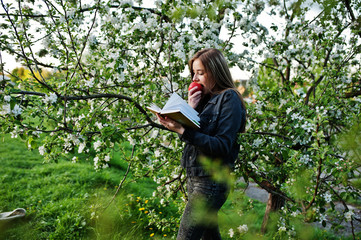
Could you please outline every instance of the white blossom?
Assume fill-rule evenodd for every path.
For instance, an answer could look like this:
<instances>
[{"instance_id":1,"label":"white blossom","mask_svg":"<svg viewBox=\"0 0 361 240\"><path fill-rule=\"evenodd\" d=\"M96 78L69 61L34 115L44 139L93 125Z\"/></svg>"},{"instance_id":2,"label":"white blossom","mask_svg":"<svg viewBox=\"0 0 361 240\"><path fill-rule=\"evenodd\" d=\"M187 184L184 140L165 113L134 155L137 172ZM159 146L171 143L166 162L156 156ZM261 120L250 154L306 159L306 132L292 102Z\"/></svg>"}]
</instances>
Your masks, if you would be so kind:
<instances>
[{"instance_id":1,"label":"white blossom","mask_svg":"<svg viewBox=\"0 0 361 240\"><path fill-rule=\"evenodd\" d=\"M291 213L292 218L293 217L295 217L301 212L299 210L296 211Z\"/></svg>"},{"instance_id":2,"label":"white blossom","mask_svg":"<svg viewBox=\"0 0 361 240\"><path fill-rule=\"evenodd\" d=\"M4 95L4 99L6 102L10 102L11 98L11 96L10 95L6 95L5 97Z\"/></svg>"},{"instance_id":3,"label":"white blossom","mask_svg":"<svg viewBox=\"0 0 361 240\"><path fill-rule=\"evenodd\" d=\"M306 164L310 162L311 162L310 156L306 154L304 155L302 155L299 160L300 162Z\"/></svg>"},{"instance_id":4,"label":"white blossom","mask_svg":"<svg viewBox=\"0 0 361 240\"><path fill-rule=\"evenodd\" d=\"M302 128L308 132L312 132L310 131L314 130L314 128L311 122L310 124L307 120L301 127Z\"/></svg>"},{"instance_id":5,"label":"white blossom","mask_svg":"<svg viewBox=\"0 0 361 240\"><path fill-rule=\"evenodd\" d=\"M346 221L351 221L352 220L352 216L354 215L353 211L349 211L344 214L344 215L346 219Z\"/></svg>"},{"instance_id":6,"label":"white blossom","mask_svg":"<svg viewBox=\"0 0 361 240\"><path fill-rule=\"evenodd\" d=\"M282 227L279 227L278 231L282 231L280 232L285 231L286 231L286 227L284 226L280 226Z\"/></svg>"},{"instance_id":7,"label":"white blossom","mask_svg":"<svg viewBox=\"0 0 361 240\"><path fill-rule=\"evenodd\" d=\"M161 152L157 149L154 153L155 157L159 157L161 154Z\"/></svg>"},{"instance_id":8,"label":"white blossom","mask_svg":"<svg viewBox=\"0 0 361 240\"><path fill-rule=\"evenodd\" d=\"M85 143L80 143L78 149L78 153L82 153L86 145Z\"/></svg>"},{"instance_id":9,"label":"white blossom","mask_svg":"<svg viewBox=\"0 0 361 240\"><path fill-rule=\"evenodd\" d=\"M286 113L289 114L292 110L292 108L290 106L288 109L287 107Z\"/></svg>"},{"instance_id":10,"label":"white blossom","mask_svg":"<svg viewBox=\"0 0 361 240\"><path fill-rule=\"evenodd\" d=\"M232 228L228 230L230 231L228 232L230 237L233 238L234 234L234 232Z\"/></svg>"},{"instance_id":11,"label":"white blossom","mask_svg":"<svg viewBox=\"0 0 361 240\"><path fill-rule=\"evenodd\" d=\"M162 44L160 41L158 41L153 44L153 49L155 50L159 50Z\"/></svg>"},{"instance_id":12,"label":"white blossom","mask_svg":"<svg viewBox=\"0 0 361 240\"><path fill-rule=\"evenodd\" d=\"M95 35L90 35L88 40L90 45L96 45L97 43L97 39Z\"/></svg>"},{"instance_id":13,"label":"white blossom","mask_svg":"<svg viewBox=\"0 0 361 240\"><path fill-rule=\"evenodd\" d=\"M46 150L44 146L40 146L38 149L39 153L42 155L44 155L46 152Z\"/></svg>"},{"instance_id":14,"label":"white blossom","mask_svg":"<svg viewBox=\"0 0 361 240\"><path fill-rule=\"evenodd\" d=\"M41 131L35 131L34 130L33 135L39 137L41 133Z\"/></svg>"},{"instance_id":15,"label":"white blossom","mask_svg":"<svg viewBox=\"0 0 361 240\"><path fill-rule=\"evenodd\" d=\"M96 157L93 159L95 168L96 170L98 167L99 157Z\"/></svg>"},{"instance_id":16,"label":"white blossom","mask_svg":"<svg viewBox=\"0 0 361 240\"><path fill-rule=\"evenodd\" d=\"M291 119L294 120L298 120L302 121L304 119L301 115L300 117L300 113L294 113L291 115Z\"/></svg>"},{"instance_id":17,"label":"white blossom","mask_svg":"<svg viewBox=\"0 0 361 240\"><path fill-rule=\"evenodd\" d=\"M18 104L16 104L13 109L12 112L15 116L17 116L21 114L23 110L22 110Z\"/></svg>"},{"instance_id":18,"label":"white blossom","mask_svg":"<svg viewBox=\"0 0 361 240\"><path fill-rule=\"evenodd\" d=\"M324 221L326 221L326 215L320 214L319 217L319 222L322 223Z\"/></svg>"},{"instance_id":19,"label":"white blossom","mask_svg":"<svg viewBox=\"0 0 361 240\"><path fill-rule=\"evenodd\" d=\"M332 195L328 193L327 193L323 195L324 198L327 203L330 203L332 200Z\"/></svg>"},{"instance_id":20,"label":"white blossom","mask_svg":"<svg viewBox=\"0 0 361 240\"><path fill-rule=\"evenodd\" d=\"M258 139L254 140L253 144L251 144L255 147L258 147L264 143L264 140L260 138L256 138Z\"/></svg>"},{"instance_id":21,"label":"white blossom","mask_svg":"<svg viewBox=\"0 0 361 240\"><path fill-rule=\"evenodd\" d=\"M102 123L98 122L96 122L95 125L96 126L100 129L104 128L103 127Z\"/></svg>"},{"instance_id":22,"label":"white blossom","mask_svg":"<svg viewBox=\"0 0 361 240\"><path fill-rule=\"evenodd\" d=\"M241 225L237 228L240 233L244 233L248 231L248 227L245 223L244 225Z\"/></svg>"},{"instance_id":23,"label":"white blossom","mask_svg":"<svg viewBox=\"0 0 361 240\"><path fill-rule=\"evenodd\" d=\"M129 136L128 139L128 140L131 145L135 145L135 143L136 143L134 139Z\"/></svg>"},{"instance_id":24,"label":"white blossom","mask_svg":"<svg viewBox=\"0 0 361 240\"><path fill-rule=\"evenodd\" d=\"M0 105L0 115L5 115L11 113L10 104L6 104L2 105L2 108Z\"/></svg>"},{"instance_id":25,"label":"white blossom","mask_svg":"<svg viewBox=\"0 0 361 240\"><path fill-rule=\"evenodd\" d=\"M85 86L89 87L90 88L94 86L94 84L93 80L88 80L90 81L85 81Z\"/></svg>"},{"instance_id":26,"label":"white blossom","mask_svg":"<svg viewBox=\"0 0 361 240\"><path fill-rule=\"evenodd\" d=\"M97 152L101 149L98 148L102 145L102 142L98 140L98 142L97 140L94 144L94 148Z\"/></svg>"}]
</instances>

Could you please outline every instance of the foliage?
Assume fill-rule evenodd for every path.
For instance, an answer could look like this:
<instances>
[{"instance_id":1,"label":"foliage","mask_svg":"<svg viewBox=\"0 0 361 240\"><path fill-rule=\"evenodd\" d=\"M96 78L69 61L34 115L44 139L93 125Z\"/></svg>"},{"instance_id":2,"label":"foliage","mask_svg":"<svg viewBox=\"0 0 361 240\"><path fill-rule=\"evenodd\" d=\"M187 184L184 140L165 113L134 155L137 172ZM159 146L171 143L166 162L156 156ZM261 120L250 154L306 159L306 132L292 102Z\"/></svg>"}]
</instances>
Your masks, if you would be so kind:
<instances>
[{"instance_id":1,"label":"foliage","mask_svg":"<svg viewBox=\"0 0 361 240\"><path fill-rule=\"evenodd\" d=\"M8 73L17 82L2 81L0 85L1 127L2 131L25 139L30 149L38 149L47 161L57 161L60 157L75 161L85 158L92 161L95 169L100 170L109 166L113 148L123 154L128 146L121 143L128 141L132 147L132 154L123 156L128 164L130 174L136 179L148 178L158 185L153 198L172 202L186 199L183 186L186 177L179 166L182 145L175 134L166 131L146 112L145 107L153 102L160 104L174 91L185 97L186 90L189 80L183 73L188 59L199 49L209 47L222 49L231 66L237 66L252 73L249 83L255 98L255 104L248 104L249 119L246 133L240 136L241 149L236 174L255 181L274 196L278 196L286 200L282 217L277 220L278 232L274 237L282 237L283 231L294 238L292 222L287 220L296 212L305 222L320 222L325 226L328 210L335 211L335 201L341 201L345 207L340 217L353 226L361 220L347 209L347 200L360 195L360 189L353 186L351 180L357 177L359 162L353 160L352 151L339 145L340 137L360 116L360 17L361 1L318 0L312 3L303 0L273 1L246 0L242 1L155 1L155 8L144 8L141 1L92 1L87 4L75 1L25 1L9 2L1 0L4 21L1 26L5 33L0 36L0 49L14 55L27 67L35 81L26 81ZM277 23L261 23L259 17L266 15L278 19ZM52 69L52 74L48 78L40 74L42 68ZM184 205L184 201L177 201L179 212ZM226 38L221 36L222 31L228 34Z\"/></svg>"}]
</instances>

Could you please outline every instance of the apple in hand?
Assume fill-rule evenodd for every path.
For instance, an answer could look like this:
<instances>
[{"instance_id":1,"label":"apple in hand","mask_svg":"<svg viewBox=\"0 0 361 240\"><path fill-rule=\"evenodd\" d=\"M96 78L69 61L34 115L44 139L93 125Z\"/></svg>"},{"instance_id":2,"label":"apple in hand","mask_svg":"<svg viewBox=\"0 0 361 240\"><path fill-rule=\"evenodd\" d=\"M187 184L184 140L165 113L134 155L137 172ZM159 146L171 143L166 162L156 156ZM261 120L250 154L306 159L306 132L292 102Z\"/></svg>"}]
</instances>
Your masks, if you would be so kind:
<instances>
[{"instance_id":1,"label":"apple in hand","mask_svg":"<svg viewBox=\"0 0 361 240\"><path fill-rule=\"evenodd\" d=\"M192 88L197 87L196 91L194 92L201 91L202 91L203 87L202 85L196 82L193 82L189 85L188 90L189 92Z\"/></svg>"}]
</instances>

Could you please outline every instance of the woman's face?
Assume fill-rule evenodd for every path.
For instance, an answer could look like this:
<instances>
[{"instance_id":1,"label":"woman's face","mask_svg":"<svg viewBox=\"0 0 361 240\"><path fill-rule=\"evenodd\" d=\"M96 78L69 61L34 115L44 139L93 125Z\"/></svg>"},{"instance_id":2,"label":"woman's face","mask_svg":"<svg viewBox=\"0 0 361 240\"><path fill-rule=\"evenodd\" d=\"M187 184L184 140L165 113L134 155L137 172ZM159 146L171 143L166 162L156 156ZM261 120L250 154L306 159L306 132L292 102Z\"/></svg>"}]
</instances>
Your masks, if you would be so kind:
<instances>
[{"instance_id":1,"label":"woman's face","mask_svg":"<svg viewBox=\"0 0 361 240\"><path fill-rule=\"evenodd\" d=\"M203 93L206 94L210 93L213 87L212 85L211 87L211 82L209 79L209 77L205 70L205 69L202 63L199 59L195 59L193 62L193 69L194 75L192 80L202 85L203 85Z\"/></svg>"}]
</instances>

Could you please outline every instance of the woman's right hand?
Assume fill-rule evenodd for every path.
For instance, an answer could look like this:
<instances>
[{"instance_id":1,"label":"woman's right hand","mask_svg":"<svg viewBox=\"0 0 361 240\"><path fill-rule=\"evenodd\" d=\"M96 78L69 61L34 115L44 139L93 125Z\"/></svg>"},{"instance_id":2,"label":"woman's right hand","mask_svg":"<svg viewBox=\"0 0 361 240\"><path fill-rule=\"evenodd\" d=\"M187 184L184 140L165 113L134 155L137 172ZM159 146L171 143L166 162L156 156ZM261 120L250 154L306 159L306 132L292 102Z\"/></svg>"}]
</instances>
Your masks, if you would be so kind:
<instances>
[{"instance_id":1,"label":"woman's right hand","mask_svg":"<svg viewBox=\"0 0 361 240\"><path fill-rule=\"evenodd\" d=\"M191 89L190 90L188 93L188 103L191 107L195 109L198 105L201 99L202 91L197 90L197 87L195 87Z\"/></svg>"}]
</instances>

